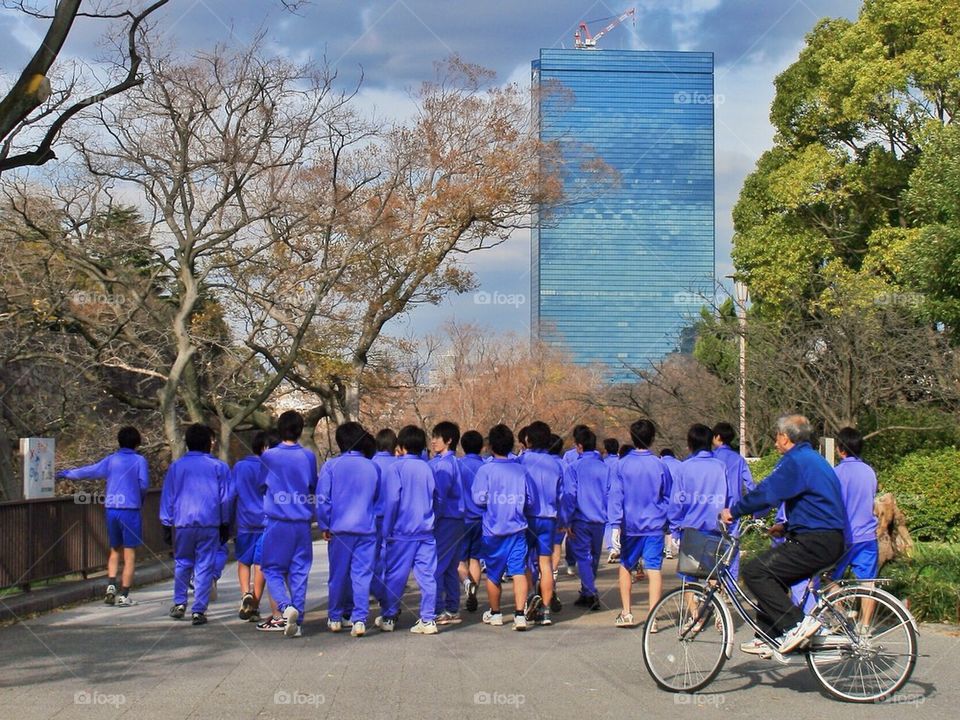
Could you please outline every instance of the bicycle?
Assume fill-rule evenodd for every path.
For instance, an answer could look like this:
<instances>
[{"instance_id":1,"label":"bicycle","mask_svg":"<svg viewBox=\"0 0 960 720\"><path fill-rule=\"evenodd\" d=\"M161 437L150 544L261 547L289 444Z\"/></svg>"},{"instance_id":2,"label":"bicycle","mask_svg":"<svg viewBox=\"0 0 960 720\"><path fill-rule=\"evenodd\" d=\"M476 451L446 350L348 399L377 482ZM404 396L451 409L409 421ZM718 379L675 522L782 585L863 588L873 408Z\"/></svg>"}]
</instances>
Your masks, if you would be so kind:
<instances>
[{"instance_id":1,"label":"bicycle","mask_svg":"<svg viewBox=\"0 0 960 720\"><path fill-rule=\"evenodd\" d=\"M681 587L664 595L652 609L643 629L643 659L648 671L660 689L680 693L693 693L713 682L734 650L734 621L730 610L719 594L726 593L739 617L756 632L756 636L775 650L780 641L763 632L746 608L756 611L758 606L745 594L728 568L739 548L741 536L753 530L768 529L762 520L744 518L738 534L731 534L722 522L720 537L685 529L681 543L681 563L688 567L680 572L697 577L703 582L684 582ZM805 655L808 667L829 696L845 701L858 703L879 702L895 694L910 678L918 656L918 625L910 612L894 595L876 586L884 580L834 581L823 591L810 579L800 606L804 608L809 597L816 601L812 613L824 622L819 634L808 640L797 652ZM864 601L873 601L872 616L862 623ZM825 567L817 576L831 570Z\"/></svg>"}]
</instances>

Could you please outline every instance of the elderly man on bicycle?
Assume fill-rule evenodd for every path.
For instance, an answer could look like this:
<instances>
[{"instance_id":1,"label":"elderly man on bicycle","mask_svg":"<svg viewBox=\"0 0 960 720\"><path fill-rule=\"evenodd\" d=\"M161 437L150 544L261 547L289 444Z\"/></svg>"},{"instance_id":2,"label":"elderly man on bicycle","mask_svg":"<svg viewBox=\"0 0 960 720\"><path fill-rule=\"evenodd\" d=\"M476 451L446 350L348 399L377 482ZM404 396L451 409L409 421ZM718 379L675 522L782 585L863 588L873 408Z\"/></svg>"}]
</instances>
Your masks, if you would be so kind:
<instances>
[{"instance_id":1,"label":"elderly man on bicycle","mask_svg":"<svg viewBox=\"0 0 960 720\"><path fill-rule=\"evenodd\" d=\"M781 655L793 651L820 629L821 621L813 616L807 616L791 601L790 585L814 575L838 561L844 553L845 513L839 480L831 466L810 446L811 428L808 419L800 415L786 415L777 422L776 448L783 456L773 472L761 483L732 506L721 511L721 521L728 523L741 516L758 513L784 504L786 509L785 542L768 550L745 565L742 576L747 588L756 596L759 608L757 623L772 637L780 637L780 645L776 649ZM769 655L771 651L760 639L740 646L746 652L759 655Z\"/></svg>"}]
</instances>

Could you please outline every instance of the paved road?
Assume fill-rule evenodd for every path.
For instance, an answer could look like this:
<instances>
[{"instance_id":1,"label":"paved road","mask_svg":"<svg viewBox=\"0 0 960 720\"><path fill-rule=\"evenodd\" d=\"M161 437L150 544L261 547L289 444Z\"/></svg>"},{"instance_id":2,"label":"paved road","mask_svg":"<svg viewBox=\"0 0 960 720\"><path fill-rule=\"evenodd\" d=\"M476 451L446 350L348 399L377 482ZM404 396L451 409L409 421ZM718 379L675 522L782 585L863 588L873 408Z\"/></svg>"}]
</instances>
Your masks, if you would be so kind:
<instances>
[{"instance_id":1,"label":"paved road","mask_svg":"<svg viewBox=\"0 0 960 720\"><path fill-rule=\"evenodd\" d=\"M166 618L173 582L160 583L137 592L140 606L124 609L92 603L0 628L3 671L0 675L0 717L21 720L36 718L182 718L242 720L246 718L411 718L417 720L487 718L573 720L600 718L764 718L768 717L953 718L960 707L960 638L942 629L924 628L920 648L925 655L897 704L850 706L824 698L803 663L784 667L736 653L706 694L692 699L658 691L643 667L638 633L612 627L615 610L587 614L571 605L557 616L555 626L522 633L482 625L477 614L431 638L410 635L413 612L405 612L394 635L373 632L362 640L326 632L324 606L326 585L325 545L318 542L303 639L291 639L260 632L234 618L239 595L232 580L235 566L228 564L219 601L210 608L211 624L198 628ZM615 606L615 567L603 567L600 577L609 606ZM578 580L562 577L561 598L574 599Z\"/></svg>"}]
</instances>

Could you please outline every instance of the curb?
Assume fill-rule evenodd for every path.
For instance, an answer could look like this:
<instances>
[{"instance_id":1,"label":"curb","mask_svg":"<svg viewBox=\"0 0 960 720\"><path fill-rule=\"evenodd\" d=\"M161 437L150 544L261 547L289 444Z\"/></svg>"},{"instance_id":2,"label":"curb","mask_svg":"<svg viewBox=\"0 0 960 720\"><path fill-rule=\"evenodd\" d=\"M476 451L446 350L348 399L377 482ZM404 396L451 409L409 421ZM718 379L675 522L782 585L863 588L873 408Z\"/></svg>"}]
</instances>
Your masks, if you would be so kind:
<instances>
[{"instance_id":1,"label":"curb","mask_svg":"<svg viewBox=\"0 0 960 720\"><path fill-rule=\"evenodd\" d=\"M93 600L102 599L106 585L106 576L68 582L60 585L20 594L7 599L0 598L0 622L19 621L29 616L54 610L67 605ZM133 587L139 587L173 578L172 561L165 563L155 562L137 566Z\"/></svg>"}]
</instances>

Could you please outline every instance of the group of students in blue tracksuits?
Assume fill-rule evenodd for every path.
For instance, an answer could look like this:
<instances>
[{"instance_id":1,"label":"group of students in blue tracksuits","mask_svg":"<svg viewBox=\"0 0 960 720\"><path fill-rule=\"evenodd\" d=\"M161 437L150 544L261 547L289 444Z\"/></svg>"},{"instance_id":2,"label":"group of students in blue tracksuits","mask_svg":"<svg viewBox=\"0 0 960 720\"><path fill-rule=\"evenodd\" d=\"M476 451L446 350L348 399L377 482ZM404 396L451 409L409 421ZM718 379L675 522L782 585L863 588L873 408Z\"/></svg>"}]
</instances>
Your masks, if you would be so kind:
<instances>
[{"instance_id":1,"label":"group of students in blue tracksuits","mask_svg":"<svg viewBox=\"0 0 960 720\"><path fill-rule=\"evenodd\" d=\"M601 457L595 433L583 424L573 429L573 447L562 455L562 441L545 422L535 421L517 433L500 423L483 434L444 420L433 427L429 441L423 429L413 425L372 435L357 422L342 423L334 434L339 453L319 466L315 454L298 443L305 423L297 411L282 413L275 433L257 433L251 454L230 467L213 456L214 432L203 424L190 425L185 434L187 452L169 466L162 489L160 520L176 561L172 618L186 617L189 588L193 586L192 624L202 625L224 563L228 538L234 540L242 598L238 616L264 630L300 637L306 608L307 583L313 560L313 522L328 544L328 630L366 635L371 594L380 608L373 625L385 633L396 629L411 571L421 594L412 633L433 635L443 626L461 623L461 596L469 613L479 610L478 588L484 572L487 604L481 621L492 626L505 625L503 582L509 579L513 592L512 629L551 625L562 605L554 589L564 541L581 580L577 606L601 609L596 580L607 527L614 529L613 544L619 555L620 610L613 623L622 629L637 626L631 599L635 571L642 566L649 584L649 608L660 599L662 562L686 527L715 533L720 511L735 506L755 487L745 460L729 446L735 435L729 423L690 426L687 436L689 454L682 463L669 452L653 453L656 430L651 420L639 419L629 427L631 444ZM107 477L107 495L135 496L135 501L107 508L111 547L119 551L140 545L139 506L147 486L145 464L135 450L140 440L121 430L121 450L97 464L63 473L66 478ZM837 471L849 499L851 562L858 577L876 574L876 520L870 525L876 477L858 458L862 442L846 428L841 433L842 461ZM107 602L131 605L132 559L126 556L121 590L116 590L116 566L111 566ZM263 619L259 613L265 588L269 593L271 613Z\"/></svg>"}]
</instances>

